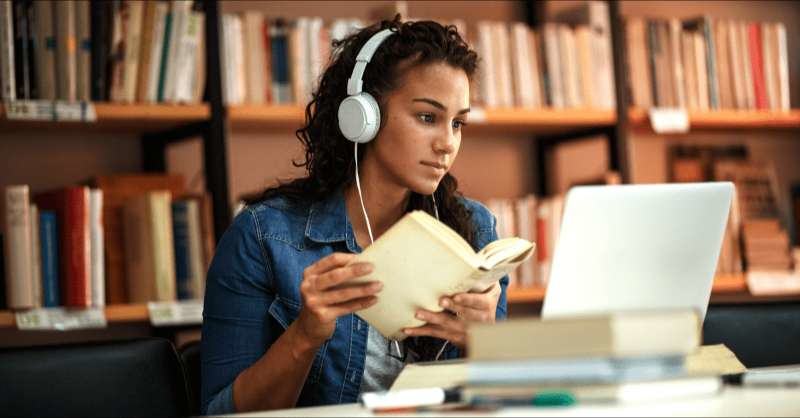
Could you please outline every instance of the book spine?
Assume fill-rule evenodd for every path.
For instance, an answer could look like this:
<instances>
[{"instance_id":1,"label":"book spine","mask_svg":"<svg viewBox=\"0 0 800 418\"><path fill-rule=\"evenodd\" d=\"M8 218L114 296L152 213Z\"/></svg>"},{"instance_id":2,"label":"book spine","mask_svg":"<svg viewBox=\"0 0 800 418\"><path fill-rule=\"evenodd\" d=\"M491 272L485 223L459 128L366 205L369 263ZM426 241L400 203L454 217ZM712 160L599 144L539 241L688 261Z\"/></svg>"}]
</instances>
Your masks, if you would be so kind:
<instances>
[{"instance_id":1,"label":"book spine","mask_svg":"<svg viewBox=\"0 0 800 418\"><path fill-rule=\"evenodd\" d=\"M751 23L748 27L748 36L750 52L750 63L752 67L752 74L754 90L755 104L757 109L767 109L768 107L765 86L765 80L763 70L763 66L761 46L761 33L759 23Z\"/></svg>"},{"instance_id":2,"label":"book spine","mask_svg":"<svg viewBox=\"0 0 800 418\"><path fill-rule=\"evenodd\" d=\"M291 86L289 80L288 41L285 27L282 21L277 21L271 28L271 60L273 64L272 69L272 95L276 104L284 104L291 102Z\"/></svg>"},{"instance_id":3,"label":"book spine","mask_svg":"<svg viewBox=\"0 0 800 418\"><path fill-rule=\"evenodd\" d=\"M137 1L128 1L128 16L127 29L125 43L124 70L124 75L121 100L130 104L136 100L136 90L138 79L138 73L141 44L142 16L143 12L143 2Z\"/></svg>"},{"instance_id":4,"label":"book spine","mask_svg":"<svg viewBox=\"0 0 800 418\"><path fill-rule=\"evenodd\" d=\"M191 272L189 246L188 201L177 201L172 203L173 233L174 242L176 287L178 299L192 299L191 282Z\"/></svg>"},{"instance_id":5,"label":"book spine","mask_svg":"<svg viewBox=\"0 0 800 418\"><path fill-rule=\"evenodd\" d=\"M18 99L31 99L31 73L29 65L29 56L30 52L28 40L29 36L27 10L28 1L24 0L17 0L13 2L14 24L14 61L16 77L16 94Z\"/></svg>"},{"instance_id":6,"label":"book spine","mask_svg":"<svg viewBox=\"0 0 800 418\"><path fill-rule=\"evenodd\" d=\"M775 22L775 27L777 42L779 90L780 90L779 109L783 111L789 111L791 108L790 100L789 65L787 41L787 33L785 25L780 22ZM796 222L800 224L800 219L796 219Z\"/></svg>"},{"instance_id":7,"label":"book spine","mask_svg":"<svg viewBox=\"0 0 800 418\"><path fill-rule=\"evenodd\" d=\"M149 218L151 231L150 235L151 239L150 245L153 251L153 256L155 271L155 301L176 301L176 287L174 250L171 209L171 198L169 192L156 192L152 194L149 202L151 218Z\"/></svg>"},{"instance_id":8,"label":"book spine","mask_svg":"<svg viewBox=\"0 0 800 418\"><path fill-rule=\"evenodd\" d=\"M5 229L6 233L5 242L6 282L7 306L12 309L25 309L34 307L34 298L31 271L32 260L31 253L31 232L29 190L28 185L6 186L5 193Z\"/></svg>"},{"instance_id":9,"label":"book spine","mask_svg":"<svg viewBox=\"0 0 800 418\"><path fill-rule=\"evenodd\" d=\"M171 9L167 11L164 26L163 41L161 49L161 56L159 60L159 68L158 81L155 102L161 102L165 101L165 87L169 64L170 48L171 44L170 41L172 36L174 13Z\"/></svg>"},{"instance_id":10,"label":"book spine","mask_svg":"<svg viewBox=\"0 0 800 418\"><path fill-rule=\"evenodd\" d=\"M169 6L167 3L159 2L155 4L154 19L152 32L151 49L146 52L150 54L147 79L146 88L146 94L144 100L149 103L154 103L158 101L158 96L163 49L165 48L164 42L166 30L166 24L169 14Z\"/></svg>"},{"instance_id":11,"label":"book spine","mask_svg":"<svg viewBox=\"0 0 800 418\"><path fill-rule=\"evenodd\" d=\"M172 101L187 103L193 101L193 89L197 73L196 63L199 45L199 41L198 34L203 21L201 13L196 12L189 10L185 16L182 33L180 37L180 49L177 58L177 73L181 76L175 78L175 86Z\"/></svg>"},{"instance_id":12,"label":"book spine","mask_svg":"<svg viewBox=\"0 0 800 418\"><path fill-rule=\"evenodd\" d=\"M659 72L657 62L657 56L660 52L660 48L658 40L657 27L657 22L651 21L647 21L647 36L649 56L649 70L651 82L651 94L653 106L663 106L664 99L660 94L659 87Z\"/></svg>"},{"instance_id":13,"label":"book spine","mask_svg":"<svg viewBox=\"0 0 800 418\"><path fill-rule=\"evenodd\" d=\"M75 5L72 1L57 1L53 3L56 7L54 16L56 37L57 79L58 100L75 101L77 97L77 87L76 74L77 68L76 57Z\"/></svg>"},{"instance_id":14,"label":"book spine","mask_svg":"<svg viewBox=\"0 0 800 418\"><path fill-rule=\"evenodd\" d=\"M104 307L106 304L105 291L104 246L103 211L103 194L102 190L92 188L89 192L90 256L91 286L92 306L99 307Z\"/></svg>"},{"instance_id":15,"label":"book spine","mask_svg":"<svg viewBox=\"0 0 800 418\"><path fill-rule=\"evenodd\" d=\"M40 245L43 298L43 307L55 307L60 305L59 277L58 260L58 240L56 218L55 212L46 210L39 211L39 223Z\"/></svg>"},{"instance_id":16,"label":"book spine","mask_svg":"<svg viewBox=\"0 0 800 418\"><path fill-rule=\"evenodd\" d=\"M200 213L198 201L192 200L187 202L187 222L188 230L189 260L191 276L191 297L194 299L203 299L204 291L204 286L206 270L202 245L202 236L200 222Z\"/></svg>"},{"instance_id":17,"label":"book spine","mask_svg":"<svg viewBox=\"0 0 800 418\"><path fill-rule=\"evenodd\" d=\"M14 63L14 36L13 23L14 19L11 0L0 0L0 81L2 89L0 92L0 98L4 100L16 100L16 77Z\"/></svg>"},{"instance_id":18,"label":"book spine","mask_svg":"<svg viewBox=\"0 0 800 418\"><path fill-rule=\"evenodd\" d=\"M55 65L55 39L53 29L53 6L51 0L43 0L34 2L35 24L35 42L34 53L38 94L38 98L45 100L54 100L56 96Z\"/></svg>"},{"instance_id":19,"label":"book spine","mask_svg":"<svg viewBox=\"0 0 800 418\"><path fill-rule=\"evenodd\" d=\"M78 0L75 2L76 32L76 89L77 99L83 101L87 101L91 99L91 46L90 7L89 0Z\"/></svg>"},{"instance_id":20,"label":"book spine","mask_svg":"<svg viewBox=\"0 0 800 418\"><path fill-rule=\"evenodd\" d=\"M110 23L112 19L112 6L111 2L104 0L91 0L90 7L90 17L91 67L90 71L91 75L91 99L94 101L108 101L108 61L110 50L109 44L110 40Z\"/></svg>"},{"instance_id":21,"label":"book spine","mask_svg":"<svg viewBox=\"0 0 800 418\"><path fill-rule=\"evenodd\" d=\"M39 211L36 204L30 204L30 228L31 262L30 266L31 272L31 284L33 296L33 306L37 308L41 307L43 302L42 285L41 255L40 251L39 230Z\"/></svg>"},{"instance_id":22,"label":"book spine","mask_svg":"<svg viewBox=\"0 0 800 418\"><path fill-rule=\"evenodd\" d=\"M706 50L707 66L709 93L709 105L711 109L716 110L720 108L719 93L719 87L717 75L716 48L714 41L712 23L710 18L706 17L703 24L703 33L706 43Z\"/></svg>"}]
</instances>

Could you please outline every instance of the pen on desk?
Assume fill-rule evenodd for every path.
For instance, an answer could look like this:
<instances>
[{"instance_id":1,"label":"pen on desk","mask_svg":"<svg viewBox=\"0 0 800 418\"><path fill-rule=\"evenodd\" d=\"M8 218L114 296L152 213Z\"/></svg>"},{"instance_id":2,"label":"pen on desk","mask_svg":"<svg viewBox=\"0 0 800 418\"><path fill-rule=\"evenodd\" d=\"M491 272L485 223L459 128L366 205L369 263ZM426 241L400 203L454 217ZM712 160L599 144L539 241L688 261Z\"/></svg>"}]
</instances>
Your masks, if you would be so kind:
<instances>
[{"instance_id":1,"label":"pen on desk","mask_svg":"<svg viewBox=\"0 0 800 418\"><path fill-rule=\"evenodd\" d=\"M470 399L470 404L478 406L485 405L510 406L529 406L552 407L557 407L574 405L576 402L574 395L567 391L542 391L531 397L513 397L491 396L475 396Z\"/></svg>"}]
</instances>

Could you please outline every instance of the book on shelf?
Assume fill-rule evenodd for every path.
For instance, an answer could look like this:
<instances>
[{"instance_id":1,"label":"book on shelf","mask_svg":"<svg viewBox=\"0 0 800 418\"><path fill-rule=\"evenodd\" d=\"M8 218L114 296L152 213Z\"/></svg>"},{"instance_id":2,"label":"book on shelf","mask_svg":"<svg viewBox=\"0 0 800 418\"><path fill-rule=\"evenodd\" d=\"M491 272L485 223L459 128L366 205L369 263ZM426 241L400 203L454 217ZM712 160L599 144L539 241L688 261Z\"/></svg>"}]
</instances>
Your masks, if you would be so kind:
<instances>
[{"instance_id":1,"label":"book on shelf","mask_svg":"<svg viewBox=\"0 0 800 418\"><path fill-rule=\"evenodd\" d=\"M625 21L625 37L628 54L629 84L628 88L632 104L638 107L676 107L702 111L727 109L788 111L791 107L786 26L781 22L750 22L715 18L706 15L686 20L631 17Z\"/></svg>"},{"instance_id":2,"label":"book on shelf","mask_svg":"<svg viewBox=\"0 0 800 418\"><path fill-rule=\"evenodd\" d=\"M29 197L29 187L25 185L7 186L5 192L5 245L4 249L5 259L5 278L7 301L7 306L11 309L18 309L31 308L36 306L34 294L31 263L33 263L31 252L31 205Z\"/></svg>"},{"instance_id":3,"label":"book on shelf","mask_svg":"<svg viewBox=\"0 0 800 418\"><path fill-rule=\"evenodd\" d=\"M201 100L205 85L204 16L201 2L189 0L153 1L123 0L114 2L90 0L68 1L38 0L0 1L0 20L4 24L0 36L0 50L3 54L0 64L0 79L3 89L2 100L110 101L125 103L142 102L195 103Z\"/></svg>"},{"instance_id":4,"label":"book on shelf","mask_svg":"<svg viewBox=\"0 0 800 418\"><path fill-rule=\"evenodd\" d=\"M495 241L477 252L459 235L443 223L422 211L413 211L402 218L366 249L355 257L352 263L369 261L373 266L372 273L354 280L354 284L379 280L383 285L381 296L376 304L357 313L387 338L401 340L405 338L403 328L419 326L425 322L415 318L416 310L420 308L435 312L443 311L439 304L440 297L473 290L485 291L531 256L535 249L535 244L519 238L508 238ZM434 276L438 280L430 280Z\"/></svg>"}]
</instances>

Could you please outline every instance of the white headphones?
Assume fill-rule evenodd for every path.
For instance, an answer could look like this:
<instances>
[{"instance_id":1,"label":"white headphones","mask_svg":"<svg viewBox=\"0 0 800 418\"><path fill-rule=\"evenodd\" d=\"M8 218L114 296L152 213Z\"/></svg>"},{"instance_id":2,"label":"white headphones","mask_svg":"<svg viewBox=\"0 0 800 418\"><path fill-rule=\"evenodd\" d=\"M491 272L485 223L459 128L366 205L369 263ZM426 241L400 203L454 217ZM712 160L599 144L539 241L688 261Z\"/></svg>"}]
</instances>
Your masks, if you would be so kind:
<instances>
[{"instance_id":1,"label":"white headphones","mask_svg":"<svg viewBox=\"0 0 800 418\"><path fill-rule=\"evenodd\" d=\"M347 83L347 91L348 97L343 100L338 109L339 128L345 138L356 143L367 143L375 137L380 127L380 110L377 102L372 95L363 91L363 83L362 78L367 65L381 43L395 32L390 29L384 29L372 36L359 51L352 74Z\"/></svg>"}]
</instances>

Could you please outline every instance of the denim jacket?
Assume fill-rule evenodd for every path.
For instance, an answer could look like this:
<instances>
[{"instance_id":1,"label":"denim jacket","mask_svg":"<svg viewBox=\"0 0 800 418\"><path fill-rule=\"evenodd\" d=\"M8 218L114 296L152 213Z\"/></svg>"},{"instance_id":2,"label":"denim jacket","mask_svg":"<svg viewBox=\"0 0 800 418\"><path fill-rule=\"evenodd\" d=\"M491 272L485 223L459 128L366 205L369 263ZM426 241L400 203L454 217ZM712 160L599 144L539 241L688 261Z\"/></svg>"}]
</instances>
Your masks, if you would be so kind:
<instances>
[{"instance_id":1,"label":"denim jacket","mask_svg":"<svg viewBox=\"0 0 800 418\"><path fill-rule=\"evenodd\" d=\"M205 294L202 333L202 404L204 413L215 415L235 412L232 389L235 378L258 360L297 317L301 309L300 285L305 268L333 252L360 253L346 209L342 190L327 199L309 204L295 203L281 197L272 198L249 207L237 216L220 241L208 273ZM356 402L365 365L368 326L358 315L350 314L337 318L334 334L318 349L298 401L297 406L307 406ZM497 239L495 218L482 204L465 198L464 203L471 212L477 233L473 248L478 249ZM508 277L501 279L502 291L496 311L497 320L506 318L506 291ZM461 355L456 347L449 345L443 357L455 358Z\"/></svg>"}]
</instances>

